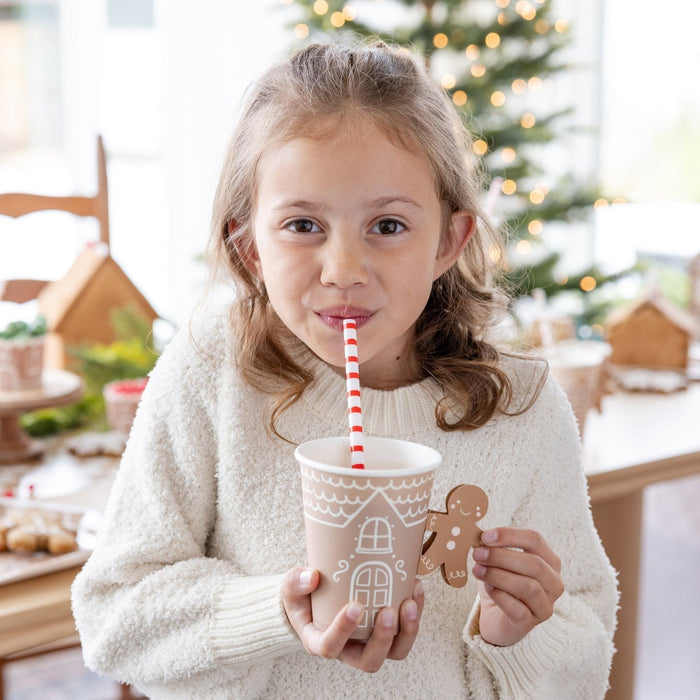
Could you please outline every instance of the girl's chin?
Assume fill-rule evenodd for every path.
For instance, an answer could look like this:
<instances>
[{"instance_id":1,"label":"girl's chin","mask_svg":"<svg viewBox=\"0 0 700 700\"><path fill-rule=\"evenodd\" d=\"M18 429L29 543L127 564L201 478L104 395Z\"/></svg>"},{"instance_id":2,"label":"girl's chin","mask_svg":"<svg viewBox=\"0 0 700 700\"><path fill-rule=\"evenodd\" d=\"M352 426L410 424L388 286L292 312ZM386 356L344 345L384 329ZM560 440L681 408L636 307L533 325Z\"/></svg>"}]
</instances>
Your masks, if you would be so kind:
<instances>
[{"instance_id":1,"label":"girl's chin","mask_svg":"<svg viewBox=\"0 0 700 700\"><path fill-rule=\"evenodd\" d=\"M327 365L336 373L342 376L345 376L345 364L344 355L340 358L335 354L331 354L319 351L313 348L311 349L317 357Z\"/></svg>"}]
</instances>

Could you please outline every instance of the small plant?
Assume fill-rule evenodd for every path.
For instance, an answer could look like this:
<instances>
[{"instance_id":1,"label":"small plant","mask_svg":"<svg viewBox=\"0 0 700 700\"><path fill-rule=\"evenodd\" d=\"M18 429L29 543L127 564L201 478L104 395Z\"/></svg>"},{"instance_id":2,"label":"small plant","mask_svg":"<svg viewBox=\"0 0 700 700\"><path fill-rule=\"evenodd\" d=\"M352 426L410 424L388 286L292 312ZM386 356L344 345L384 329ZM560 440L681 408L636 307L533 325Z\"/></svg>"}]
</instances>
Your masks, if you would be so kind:
<instances>
[{"instance_id":1,"label":"small plant","mask_svg":"<svg viewBox=\"0 0 700 700\"><path fill-rule=\"evenodd\" d=\"M71 348L70 352L75 359L70 369L81 375L85 382L85 395L79 402L68 406L44 409L23 415L20 421L27 432L35 438L77 428L106 429L105 405L102 389L107 383L120 379L145 377L155 364L159 354L151 345L151 323L132 308L127 307L111 312L111 323L117 339L108 344L95 343Z\"/></svg>"},{"instance_id":2,"label":"small plant","mask_svg":"<svg viewBox=\"0 0 700 700\"><path fill-rule=\"evenodd\" d=\"M42 336L47 333L47 328L46 319L42 316L38 316L33 322L20 321L15 321L8 323L6 327L0 332L0 339L11 340L25 339Z\"/></svg>"}]
</instances>

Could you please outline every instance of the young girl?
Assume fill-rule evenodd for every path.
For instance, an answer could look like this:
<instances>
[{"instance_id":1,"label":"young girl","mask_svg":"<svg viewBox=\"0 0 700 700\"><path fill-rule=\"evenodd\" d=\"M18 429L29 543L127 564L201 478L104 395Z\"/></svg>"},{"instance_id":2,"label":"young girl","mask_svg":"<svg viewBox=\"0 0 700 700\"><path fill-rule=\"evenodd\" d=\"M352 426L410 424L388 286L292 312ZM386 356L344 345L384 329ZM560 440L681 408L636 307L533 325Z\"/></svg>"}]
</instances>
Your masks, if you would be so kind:
<instances>
[{"instance_id":1,"label":"young girl","mask_svg":"<svg viewBox=\"0 0 700 700\"><path fill-rule=\"evenodd\" d=\"M98 545L74 585L73 605L88 667L139 687L151 698L274 698L312 696L334 698L603 698L610 668L616 604L615 579L591 520L576 425L566 398L539 362L504 356L488 339L502 295L491 288L493 243L461 125L444 94L404 50L315 44L264 74L249 96L228 152L214 205L213 244L239 290L229 314L203 316L170 343L150 377L109 503ZM311 621L310 594L319 583L319 573L306 568L301 489L293 446L308 439L346 434L342 320L348 316L358 320L364 426L367 434L416 440L439 450L445 461L436 474L431 508L442 511L448 491L462 483L478 484L490 497L482 546L474 550L468 585L457 590L433 574L416 582L413 598L379 614L372 637L365 643L349 640L363 608L351 601L324 632Z\"/></svg>"}]
</instances>

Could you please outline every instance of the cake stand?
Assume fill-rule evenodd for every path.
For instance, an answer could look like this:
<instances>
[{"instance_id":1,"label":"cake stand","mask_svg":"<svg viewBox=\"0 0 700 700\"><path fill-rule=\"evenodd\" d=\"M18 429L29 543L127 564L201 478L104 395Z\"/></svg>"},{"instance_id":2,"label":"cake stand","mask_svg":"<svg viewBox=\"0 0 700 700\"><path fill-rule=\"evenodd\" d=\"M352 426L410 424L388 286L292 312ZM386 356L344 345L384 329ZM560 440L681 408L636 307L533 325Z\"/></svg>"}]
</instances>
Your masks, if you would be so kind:
<instances>
[{"instance_id":1,"label":"cake stand","mask_svg":"<svg viewBox=\"0 0 700 700\"><path fill-rule=\"evenodd\" d=\"M20 423L20 416L29 411L68 404L78 401L83 395L83 380L78 376L65 370L47 369L42 373L42 384L39 388L23 391L0 391L0 464L4 464L36 457L43 452L43 444L37 440L32 440Z\"/></svg>"}]
</instances>

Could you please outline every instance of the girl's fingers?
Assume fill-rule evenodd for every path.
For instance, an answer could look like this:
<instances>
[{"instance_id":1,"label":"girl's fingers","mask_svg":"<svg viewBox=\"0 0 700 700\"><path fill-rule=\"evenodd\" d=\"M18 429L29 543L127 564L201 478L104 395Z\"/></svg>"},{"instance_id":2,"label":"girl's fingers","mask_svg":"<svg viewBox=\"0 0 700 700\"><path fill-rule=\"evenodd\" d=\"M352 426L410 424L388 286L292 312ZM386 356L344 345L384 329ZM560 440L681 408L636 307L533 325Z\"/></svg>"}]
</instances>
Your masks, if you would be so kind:
<instances>
[{"instance_id":1,"label":"girl's fingers","mask_svg":"<svg viewBox=\"0 0 700 700\"><path fill-rule=\"evenodd\" d=\"M386 659L393 642L397 624L397 614L393 609L385 608L377 615L371 637L364 643L358 642L348 644L337 657L352 666L369 673L375 673L380 669Z\"/></svg>"},{"instance_id":2,"label":"girl's fingers","mask_svg":"<svg viewBox=\"0 0 700 700\"><path fill-rule=\"evenodd\" d=\"M474 550L473 557L476 564L485 567L501 569L538 581L547 594L557 598L563 591L563 585L559 573L550 566L544 559L537 555L525 552L491 546L493 547L481 547Z\"/></svg>"},{"instance_id":3,"label":"girl's fingers","mask_svg":"<svg viewBox=\"0 0 700 700\"><path fill-rule=\"evenodd\" d=\"M522 626L532 627L533 617L533 613L524 602L520 601L504 591L491 587L487 594L493 602L503 613L508 620L511 621L514 628Z\"/></svg>"},{"instance_id":4,"label":"girl's fingers","mask_svg":"<svg viewBox=\"0 0 700 700\"><path fill-rule=\"evenodd\" d=\"M309 648L311 652L325 658L340 658L351 635L355 630L363 611L362 605L356 602L352 602L343 607L326 630L322 632L311 623L309 627L314 629L309 631L309 635L311 642Z\"/></svg>"},{"instance_id":5,"label":"girl's fingers","mask_svg":"<svg viewBox=\"0 0 700 700\"><path fill-rule=\"evenodd\" d=\"M537 531L521 528L502 527L484 531L481 536L482 543L491 548L497 547L502 548L515 548L539 556L556 572L561 572L561 560L551 548L545 539Z\"/></svg>"},{"instance_id":6,"label":"girl's fingers","mask_svg":"<svg viewBox=\"0 0 700 700\"><path fill-rule=\"evenodd\" d=\"M385 608L378 614L371 637L365 642L350 639L364 611L362 606L356 602L349 603L341 610L327 629L322 632L312 621L310 594L318 585L319 573L311 569L293 569L288 572L282 583L282 600L289 620L308 652L325 658L341 660L354 667L370 673L378 671L387 658L402 659L407 656L416 638L424 603L424 595L421 583L416 581L413 598L403 602L398 615L394 609Z\"/></svg>"},{"instance_id":7,"label":"girl's fingers","mask_svg":"<svg viewBox=\"0 0 700 700\"><path fill-rule=\"evenodd\" d=\"M547 593L540 583L535 579L517 574L506 570L493 567L480 567L475 565L473 572L478 579L493 588L487 588L488 595L510 618L512 614L520 619L521 606L527 609L528 613L538 622L548 619L552 614L554 598Z\"/></svg>"},{"instance_id":8,"label":"girl's fingers","mask_svg":"<svg viewBox=\"0 0 700 700\"><path fill-rule=\"evenodd\" d=\"M414 595L413 599L405 600L400 609L399 628L399 633L395 638L390 649L388 656L394 660L400 660L407 657L415 641L419 629L420 621L425 600L421 582L417 580L414 589Z\"/></svg>"},{"instance_id":9,"label":"girl's fingers","mask_svg":"<svg viewBox=\"0 0 700 700\"><path fill-rule=\"evenodd\" d=\"M318 585L320 578L319 573L313 569L303 568L296 568L287 572L282 583L281 592L284 608L291 625L300 637L302 629L312 620L310 594Z\"/></svg>"}]
</instances>

